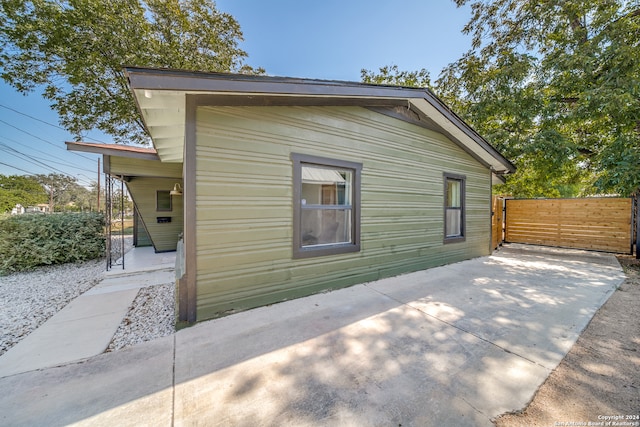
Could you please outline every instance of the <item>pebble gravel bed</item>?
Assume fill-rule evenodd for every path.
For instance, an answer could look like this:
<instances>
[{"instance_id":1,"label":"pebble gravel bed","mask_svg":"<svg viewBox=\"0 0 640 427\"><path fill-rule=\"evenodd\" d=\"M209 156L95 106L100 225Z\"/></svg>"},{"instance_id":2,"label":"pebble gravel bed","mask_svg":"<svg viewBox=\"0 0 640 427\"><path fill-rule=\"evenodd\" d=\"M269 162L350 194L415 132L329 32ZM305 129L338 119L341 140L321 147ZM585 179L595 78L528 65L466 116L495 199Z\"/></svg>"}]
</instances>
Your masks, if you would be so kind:
<instances>
[{"instance_id":1,"label":"pebble gravel bed","mask_svg":"<svg viewBox=\"0 0 640 427\"><path fill-rule=\"evenodd\" d=\"M50 266L40 267L31 271L14 273L6 276L0 276L0 355L3 354L43 323L68 304L72 300L98 283L102 278L106 267L104 259Z\"/></svg>"},{"instance_id":2,"label":"pebble gravel bed","mask_svg":"<svg viewBox=\"0 0 640 427\"><path fill-rule=\"evenodd\" d=\"M30 271L15 273L0 277L0 356L67 305L71 301L97 284L103 279L106 266L105 258L96 260L40 267ZM112 351L172 334L175 320L174 283L141 288L106 351ZM129 237L125 242L125 252L133 246Z\"/></svg>"},{"instance_id":3,"label":"pebble gravel bed","mask_svg":"<svg viewBox=\"0 0 640 427\"><path fill-rule=\"evenodd\" d=\"M109 352L117 350L147 341L173 334L175 330L174 324L175 320L175 283L165 284L141 288L129 309L128 313L122 321L106 351Z\"/></svg>"}]
</instances>

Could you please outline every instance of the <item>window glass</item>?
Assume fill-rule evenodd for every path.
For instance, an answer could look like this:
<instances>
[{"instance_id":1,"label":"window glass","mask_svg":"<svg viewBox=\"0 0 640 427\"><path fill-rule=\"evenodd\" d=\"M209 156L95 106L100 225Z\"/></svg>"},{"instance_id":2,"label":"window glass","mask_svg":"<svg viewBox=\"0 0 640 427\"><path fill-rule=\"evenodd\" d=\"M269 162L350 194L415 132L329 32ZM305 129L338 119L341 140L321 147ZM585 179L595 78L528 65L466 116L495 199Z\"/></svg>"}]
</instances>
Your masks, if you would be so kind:
<instances>
[{"instance_id":1,"label":"window glass","mask_svg":"<svg viewBox=\"0 0 640 427\"><path fill-rule=\"evenodd\" d=\"M445 216L444 220L445 224L444 228L445 238L445 242L450 242L464 240L464 232L465 228L464 217L464 189L465 177L456 175L444 174L445 184Z\"/></svg>"},{"instance_id":2,"label":"window glass","mask_svg":"<svg viewBox=\"0 0 640 427\"><path fill-rule=\"evenodd\" d=\"M353 180L351 171L316 167L312 166L302 166L302 205L351 205L352 195L351 189Z\"/></svg>"},{"instance_id":3,"label":"window glass","mask_svg":"<svg viewBox=\"0 0 640 427\"><path fill-rule=\"evenodd\" d=\"M457 208L461 207L461 181L451 179L447 179L447 207L457 207Z\"/></svg>"},{"instance_id":4,"label":"window glass","mask_svg":"<svg viewBox=\"0 0 640 427\"><path fill-rule=\"evenodd\" d=\"M292 155L294 162L294 173L296 190L294 194L294 257L305 257L355 251L359 250L359 221L358 200L360 164L305 155Z\"/></svg>"},{"instance_id":5,"label":"window glass","mask_svg":"<svg viewBox=\"0 0 640 427\"><path fill-rule=\"evenodd\" d=\"M172 209L171 198L170 191L157 191L156 210L159 211L171 211Z\"/></svg>"},{"instance_id":6,"label":"window glass","mask_svg":"<svg viewBox=\"0 0 640 427\"><path fill-rule=\"evenodd\" d=\"M461 211L459 210L447 209L446 214L446 223L445 227L446 237L452 237L461 236Z\"/></svg>"},{"instance_id":7,"label":"window glass","mask_svg":"<svg viewBox=\"0 0 640 427\"><path fill-rule=\"evenodd\" d=\"M351 209L353 172L348 170L302 165L302 179L301 202L302 216L301 220L302 232L302 246L308 246L341 243L351 243L353 239L351 233Z\"/></svg>"},{"instance_id":8,"label":"window glass","mask_svg":"<svg viewBox=\"0 0 640 427\"><path fill-rule=\"evenodd\" d=\"M314 209L302 209L302 247L308 246L341 243L352 243L351 222L351 209L334 210Z\"/></svg>"}]
</instances>

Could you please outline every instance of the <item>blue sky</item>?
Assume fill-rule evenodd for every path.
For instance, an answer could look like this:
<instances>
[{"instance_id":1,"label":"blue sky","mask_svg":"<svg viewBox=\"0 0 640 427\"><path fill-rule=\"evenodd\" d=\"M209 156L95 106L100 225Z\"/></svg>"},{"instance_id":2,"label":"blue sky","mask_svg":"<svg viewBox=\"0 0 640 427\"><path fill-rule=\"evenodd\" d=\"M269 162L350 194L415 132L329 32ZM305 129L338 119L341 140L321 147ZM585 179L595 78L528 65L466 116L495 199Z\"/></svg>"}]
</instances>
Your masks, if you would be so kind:
<instances>
[{"instance_id":1,"label":"blue sky","mask_svg":"<svg viewBox=\"0 0 640 427\"><path fill-rule=\"evenodd\" d=\"M384 65L396 65L402 70L412 71L427 68L434 80L446 65L458 59L470 46L470 38L460 32L471 16L470 8L457 8L452 0L404 0L400 2L377 0L330 0L314 1L292 0L217 0L217 9L233 15L240 24L245 39L241 46L248 54L247 64L265 68L268 75L352 81L360 81L360 69L376 70ZM62 173L74 176L84 186L97 179L97 155L67 152L63 141L72 140L72 136L58 127L58 116L36 92L24 97L4 82L0 82L0 174L7 175ZM108 135L92 131L86 141L113 142Z\"/></svg>"}]
</instances>

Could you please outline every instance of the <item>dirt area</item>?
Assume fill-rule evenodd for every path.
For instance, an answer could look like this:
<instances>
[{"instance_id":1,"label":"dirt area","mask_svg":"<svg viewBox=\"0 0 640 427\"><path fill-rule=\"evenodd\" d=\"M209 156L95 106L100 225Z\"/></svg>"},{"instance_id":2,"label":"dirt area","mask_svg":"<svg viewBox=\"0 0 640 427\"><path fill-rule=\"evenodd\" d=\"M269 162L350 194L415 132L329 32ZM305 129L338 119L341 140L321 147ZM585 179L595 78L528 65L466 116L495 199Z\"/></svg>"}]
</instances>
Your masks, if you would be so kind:
<instances>
[{"instance_id":1,"label":"dirt area","mask_svg":"<svg viewBox=\"0 0 640 427\"><path fill-rule=\"evenodd\" d=\"M539 389L526 409L521 412L503 415L494 421L498 427L533 426L640 426L640 261L631 256L619 256L618 259L625 271L627 279L595 315L572 349Z\"/></svg>"}]
</instances>

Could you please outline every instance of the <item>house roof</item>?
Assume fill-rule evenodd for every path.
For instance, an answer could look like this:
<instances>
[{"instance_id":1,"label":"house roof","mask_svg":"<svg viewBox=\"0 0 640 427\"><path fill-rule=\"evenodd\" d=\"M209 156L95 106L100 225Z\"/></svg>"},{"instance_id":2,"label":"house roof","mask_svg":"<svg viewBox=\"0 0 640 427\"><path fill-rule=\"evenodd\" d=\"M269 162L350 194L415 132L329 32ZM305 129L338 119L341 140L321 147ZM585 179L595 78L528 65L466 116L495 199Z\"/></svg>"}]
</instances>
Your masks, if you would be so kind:
<instances>
[{"instance_id":1,"label":"house roof","mask_svg":"<svg viewBox=\"0 0 640 427\"><path fill-rule=\"evenodd\" d=\"M91 143L83 142L66 142L67 149L71 151L77 151L124 157L136 158L148 160L158 160L160 159L155 148L149 147L144 147L116 144Z\"/></svg>"},{"instance_id":2,"label":"house roof","mask_svg":"<svg viewBox=\"0 0 640 427\"><path fill-rule=\"evenodd\" d=\"M205 96L207 105L355 105L370 108L429 128L445 135L497 174L515 172L515 166L502 155L450 109L428 89L412 88L337 81L217 73L206 73L176 70L127 67L125 71L131 89L159 157L163 162L183 162L187 94ZM394 113L389 107L395 107L398 112Z\"/></svg>"}]
</instances>

